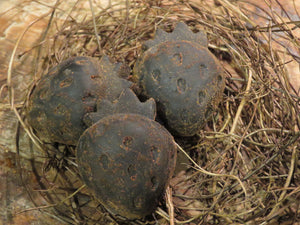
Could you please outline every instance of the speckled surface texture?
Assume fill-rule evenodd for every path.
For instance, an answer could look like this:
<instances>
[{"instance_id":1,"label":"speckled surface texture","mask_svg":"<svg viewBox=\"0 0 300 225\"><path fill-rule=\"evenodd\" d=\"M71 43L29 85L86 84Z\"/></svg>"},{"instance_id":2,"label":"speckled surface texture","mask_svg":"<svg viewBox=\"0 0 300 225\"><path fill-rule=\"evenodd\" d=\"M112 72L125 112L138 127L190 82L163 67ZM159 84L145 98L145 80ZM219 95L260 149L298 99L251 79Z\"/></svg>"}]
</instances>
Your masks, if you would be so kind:
<instances>
[{"instance_id":1,"label":"speckled surface texture","mask_svg":"<svg viewBox=\"0 0 300 225\"><path fill-rule=\"evenodd\" d=\"M155 121L143 116L135 114L114 114L103 118L86 130L79 140L77 148L77 159L80 172L85 183L108 210L113 213L129 219L137 219L149 215L156 207L160 199L163 195L164 191L175 168L176 158L176 146L173 138L167 130Z\"/></svg>"},{"instance_id":2,"label":"speckled surface texture","mask_svg":"<svg viewBox=\"0 0 300 225\"><path fill-rule=\"evenodd\" d=\"M131 83L123 79L119 78L115 68L119 66L109 62L107 57L102 58L102 61L95 58L81 56L72 58L65 61L51 69L48 74L44 75L40 81L36 85L30 96L27 109L28 113L28 120L30 124L36 131L40 139L49 142L55 142L72 145L76 145L80 136L87 127L83 122L83 118L86 113L95 112L97 101L104 99L111 101L117 100L124 89L130 87Z\"/></svg>"},{"instance_id":3,"label":"speckled surface texture","mask_svg":"<svg viewBox=\"0 0 300 225\"><path fill-rule=\"evenodd\" d=\"M50 18L52 8L57 1L53 0L34 1L20 0L0 0L0 84L1 88L0 97L0 224L34 225L61 224L65 223L58 218L52 217L40 210L31 210L35 207L33 201L40 206L44 206L48 204L40 195L35 193L40 189L37 181L33 175L29 159L33 158L31 150L35 147L29 143L28 135L23 131L17 134L18 120L15 113L11 110L8 98L9 94L6 87L7 79L7 72L9 65L11 55L18 39L25 29L30 25L30 27L23 37L18 46L12 67L12 84L14 88L14 103L17 109L21 109L28 90L32 82L37 80L44 71L36 71L36 56L32 49L39 44L39 39L46 28ZM270 26L267 15L264 19L257 14L263 15L270 10L267 1L253 0L237 1L236 3L245 7L244 12L247 13L256 12L249 16L264 28ZM280 2L287 11L283 12L276 3L271 6L276 8L275 12L285 18L289 17L299 21L300 1L276 0L270 2ZM283 53L281 56L287 64L287 69L290 75L290 81L296 90L299 90L300 84L300 78L299 63L295 61L289 56ZM178 195L193 195L192 191L186 191L186 186L191 187L194 184L184 182L187 176L183 171L170 183L176 187L172 190ZM184 202L182 198L174 197L173 201L177 206L184 207L189 204L193 209L183 209L182 211L191 216L197 216L200 212L195 209L203 207L197 199L189 199ZM54 15L60 18L55 21L58 27L62 25L72 8L77 1L58 1L60 10ZM78 2L81 8L80 13L71 13L70 17L80 21L91 16L88 0L82 0ZM289 50L299 58L298 49L294 49L293 46L281 39L279 31L271 35L276 35L278 42L269 43L280 49L284 46L288 46ZM21 160L22 169L18 167L18 157L16 153L16 137L18 134L20 138ZM29 196L25 188L29 183L35 190L33 195ZM98 6L107 2L105 0L92 1L97 3ZM300 37L300 29L293 29L294 33ZM258 5L265 9L265 12L258 10L255 5ZM37 158L42 164L44 159L38 156ZM199 3L199 0L191 0L191 2ZM215 1L206 1L211 2L212 8ZM95 7L95 10L101 10L100 7ZM298 9L298 13L294 9L294 5ZM74 48L74 53L80 50ZM277 212L284 211L284 207ZM19 177L22 170L22 179ZM254 4L247 4L244 2L249 2ZM50 68L43 68L46 71ZM228 71L232 68L227 67Z\"/></svg>"},{"instance_id":4,"label":"speckled surface texture","mask_svg":"<svg viewBox=\"0 0 300 225\"><path fill-rule=\"evenodd\" d=\"M183 23L179 23L170 34L161 30L157 31L154 39L148 41L143 45L146 50L137 62L134 68L134 74L143 91L144 95L155 99L158 106L158 111L162 118L166 121L166 125L175 135L188 136L192 136L196 134L205 123L218 104L225 87L225 81L220 63L208 49L206 34L202 32L194 33Z\"/></svg>"}]
</instances>

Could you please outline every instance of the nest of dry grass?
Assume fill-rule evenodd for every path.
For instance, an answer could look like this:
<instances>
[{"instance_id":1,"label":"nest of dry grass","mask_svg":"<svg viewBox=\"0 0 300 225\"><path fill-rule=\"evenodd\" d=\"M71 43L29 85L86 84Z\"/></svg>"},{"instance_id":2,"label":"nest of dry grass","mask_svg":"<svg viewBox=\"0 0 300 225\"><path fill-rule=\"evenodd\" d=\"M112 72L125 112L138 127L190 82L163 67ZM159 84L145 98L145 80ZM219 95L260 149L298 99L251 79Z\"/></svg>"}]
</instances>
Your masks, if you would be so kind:
<instances>
[{"instance_id":1,"label":"nest of dry grass","mask_svg":"<svg viewBox=\"0 0 300 225\"><path fill-rule=\"evenodd\" d=\"M220 59L226 74L226 87L220 106L204 129L200 131L197 137L176 140L179 144L188 166L173 178L165 198L155 213L144 221L136 221L132 224L276 224L286 220L290 224L300 222L300 178L298 161L300 145L300 118L299 93L291 86L283 55L289 55L295 61L298 57L283 47L274 46L278 41L276 34L280 33L280 38L299 50L300 44L292 31L297 22L280 20L280 15L268 14L271 26L261 27L246 14L247 9L225 0L209 3L205 1L173 1L133 0L123 3L112 5L99 13L94 12L95 8L91 8L92 18L79 23L74 18L68 17L61 25L56 26L55 17L51 17L47 30L41 36L41 44L36 47L37 70L33 82L50 68L63 60L72 56L85 55L99 58L105 53L115 61L126 62L131 68L140 54L143 41L152 38L157 27L170 32L179 20L187 23L193 31L202 30L207 32L210 50ZM38 185L34 187L26 187L31 194L37 190L48 202L44 205L36 205L35 210L40 210L54 216L61 221L72 224L118 224L122 222L108 214L83 185L78 174L73 147L58 145L46 145L40 141L26 124L26 120L20 110L13 108L19 117L21 127L31 136L31 140L37 148L29 153L35 156L28 162L21 159L20 163L31 163ZM74 7L73 11L81 9Z\"/></svg>"}]
</instances>

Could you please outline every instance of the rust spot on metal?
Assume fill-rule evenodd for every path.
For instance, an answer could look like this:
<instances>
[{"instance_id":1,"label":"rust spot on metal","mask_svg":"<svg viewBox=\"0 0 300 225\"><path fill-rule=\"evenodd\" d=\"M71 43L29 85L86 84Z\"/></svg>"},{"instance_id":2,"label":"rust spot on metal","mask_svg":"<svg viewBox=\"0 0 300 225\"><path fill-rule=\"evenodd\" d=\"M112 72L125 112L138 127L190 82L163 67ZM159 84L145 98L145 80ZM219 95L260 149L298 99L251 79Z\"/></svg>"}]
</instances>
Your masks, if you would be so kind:
<instances>
[{"instance_id":1,"label":"rust spot on metal","mask_svg":"<svg viewBox=\"0 0 300 225\"><path fill-rule=\"evenodd\" d=\"M123 139L122 144L123 142L123 145L127 146L125 147L130 147L132 145L133 139L131 136L125 136Z\"/></svg>"},{"instance_id":2,"label":"rust spot on metal","mask_svg":"<svg viewBox=\"0 0 300 225\"><path fill-rule=\"evenodd\" d=\"M108 167L109 162L108 157L104 154L103 154L98 158L100 159L98 159L101 164L104 170L105 168L105 170L109 168Z\"/></svg>"},{"instance_id":3,"label":"rust spot on metal","mask_svg":"<svg viewBox=\"0 0 300 225\"><path fill-rule=\"evenodd\" d=\"M201 89L198 93L198 95L197 104L201 105L204 101L206 96L205 92L202 90Z\"/></svg>"},{"instance_id":4,"label":"rust spot on metal","mask_svg":"<svg viewBox=\"0 0 300 225\"><path fill-rule=\"evenodd\" d=\"M152 191L154 191L158 188L159 184L158 180L154 175L151 179L152 188L151 186Z\"/></svg>"},{"instance_id":5,"label":"rust spot on metal","mask_svg":"<svg viewBox=\"0 0 300 225\"><path fill-rule=\"evenodd\" d=\"M161 74L159 69L154 69L151 74L154 81L158 83L160 82L160 78Z\"/></svg>"},{"instance_id":6,"label":"rust spot on metal","mask_svg":"<svg viewBox=\"0 0 300 225\"><path fill-rule=\"evenodd\" d=\"M134 176L130 176L130 179L133 181L135 181L137 177L137 175L132 175Z\"/></svg>"},{"instance_id":7,"label":"rust spot on metal","mask_svg":"<svg viewBox=\"0 0 300 225\"><path fill-rule=\"evenodd\" d=\"M184 78L180 78L178 79L177 80L177 91L180 93L182 93L186 91L187 87L186 80Z\"/></svg>"},{"instance_id":8,"label":"rust spot on metal","mask_svg":"<svg viewBox=\"0 0 300 225\"><path fill-rule=\"evenodd\" d=\"M182 53L175 53L173 56L172 60L173 60L176 65L181 66L183 62L183 57Z\"/></svg>"},{"instance_id":9,"label":"rust spot on metal","mask_svg":"<svg viewBox=\"0 0 300 225\"><path fill-rule=\"evenodd\" d=\"M67 78L60 82L59 86L61 87L59 88L63 88L71 86L72 82L73 82L73 78L72 77L68 77L70 78Z\"/></svg>"}]
</instances>

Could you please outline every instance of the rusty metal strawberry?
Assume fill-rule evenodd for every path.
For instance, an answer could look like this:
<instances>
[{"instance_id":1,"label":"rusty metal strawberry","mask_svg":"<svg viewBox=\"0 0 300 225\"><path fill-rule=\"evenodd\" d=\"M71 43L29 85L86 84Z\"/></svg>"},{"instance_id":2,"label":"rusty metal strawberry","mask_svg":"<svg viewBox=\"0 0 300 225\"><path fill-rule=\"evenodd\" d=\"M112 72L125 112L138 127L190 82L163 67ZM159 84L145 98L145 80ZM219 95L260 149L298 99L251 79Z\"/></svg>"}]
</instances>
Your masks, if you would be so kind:
<instances>
[{"instance_id":1,"label":"rusty metal strawberry","mask_svg":"<svg viewBox=\"0 0 300 225\"><path fill-rule=\"evenodd\" d=\"M76 145L80 136L87 127L83 121L83 116L87 113L92 112L96 110L96 104L99 99L105 98L111 100L117 99L121 93L123 89L127 88L132 84L126 80L119 78L116 73L121 64L114 64L110 62L106 56L99 61L93 58L81 56L66 60L53 68L43 77L35 87L30 96L27 107L27 118L29 123L37 133L38 137L47 142L55 142L72 145Z\"/></svg>"},{"instance_id":2,"label":"rusty metal strawberry","mask_svg":"<svg viewBox=\"0 0 300 225\"><path fill-rule=\"evenodd\" d=\"M197 133L217 106L221 98L225 85L225 81L222 68L215 56L208 50L206 36L203 32L193 33L185 23L179 23L171 34L159 29L156 34L154 40L149 40L144 43L144 51L142 55L137 61L134 68L134 77L141 87L143 95L154 98L156 101L159 115L166 121L166 125L174 134L184 136L191 136Z\"/></svg>"},{"instance_id":3,"label":"rusty metal strawberry","mask_svg":"<svg viewBox=\"0 0 300 225\"><path fill-rule=\"evenodd\" d=\"M106 209L113 214L130 220L143 218L145 216L151 214L156 207L165 190L167 184L174 170L176 159L176 145L172 136L164 127L150 118L137 114L115 114L105 117L100 120L87 129L80 138L76 149L78 166L82 179L95 196Z\"/></svg>"}]
</instances>

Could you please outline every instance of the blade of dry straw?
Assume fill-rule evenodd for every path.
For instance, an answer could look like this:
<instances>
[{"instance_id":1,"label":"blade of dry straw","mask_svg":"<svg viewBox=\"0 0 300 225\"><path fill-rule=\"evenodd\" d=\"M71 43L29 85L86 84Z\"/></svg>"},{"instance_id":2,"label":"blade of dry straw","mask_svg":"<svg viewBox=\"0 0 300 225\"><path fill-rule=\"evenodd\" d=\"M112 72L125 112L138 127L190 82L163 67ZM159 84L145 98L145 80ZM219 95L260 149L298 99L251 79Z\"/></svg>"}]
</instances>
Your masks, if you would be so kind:
<instances>
[{"instance_id":1,"label":"blade of dry straw","mask_svg":"<svg viewBox=\"0 0 300 225\"><path fill-rule=\"evenodd\" d=\"M12 86L12 70L13 64L17 49L21 41L28 30L35 24L50 14L52 12L48 12L30 23L24 30L19 37L15 45L10 59L8 68L7 73L7 84L9 95L9 99L11 107L12 111L13 110L24 129L34 143L40 150L42 149L40 143L37 142L26 125L21 117L21 116L18 111L17 108L14 103L14 89Z\"/></svg>"},{"instance_id":2,"label":"blade of dry straw","mask_svg":"<svg viewBox=\"0 0 300 225\"><path fill-rule=\"evenodd\" d=\"M181 146L176 143L176 145L179 149L179 150L183 152L186 157L194 164L199 171L205 174L210 176L221 177L228 177L234 179L236 179L241 186L244 192L246 199L248 196L246 189L243 184L242 182L237 176L228 174L218 174L207 171L201 167L181 148Z\"/></svg>"}]
</instances>

